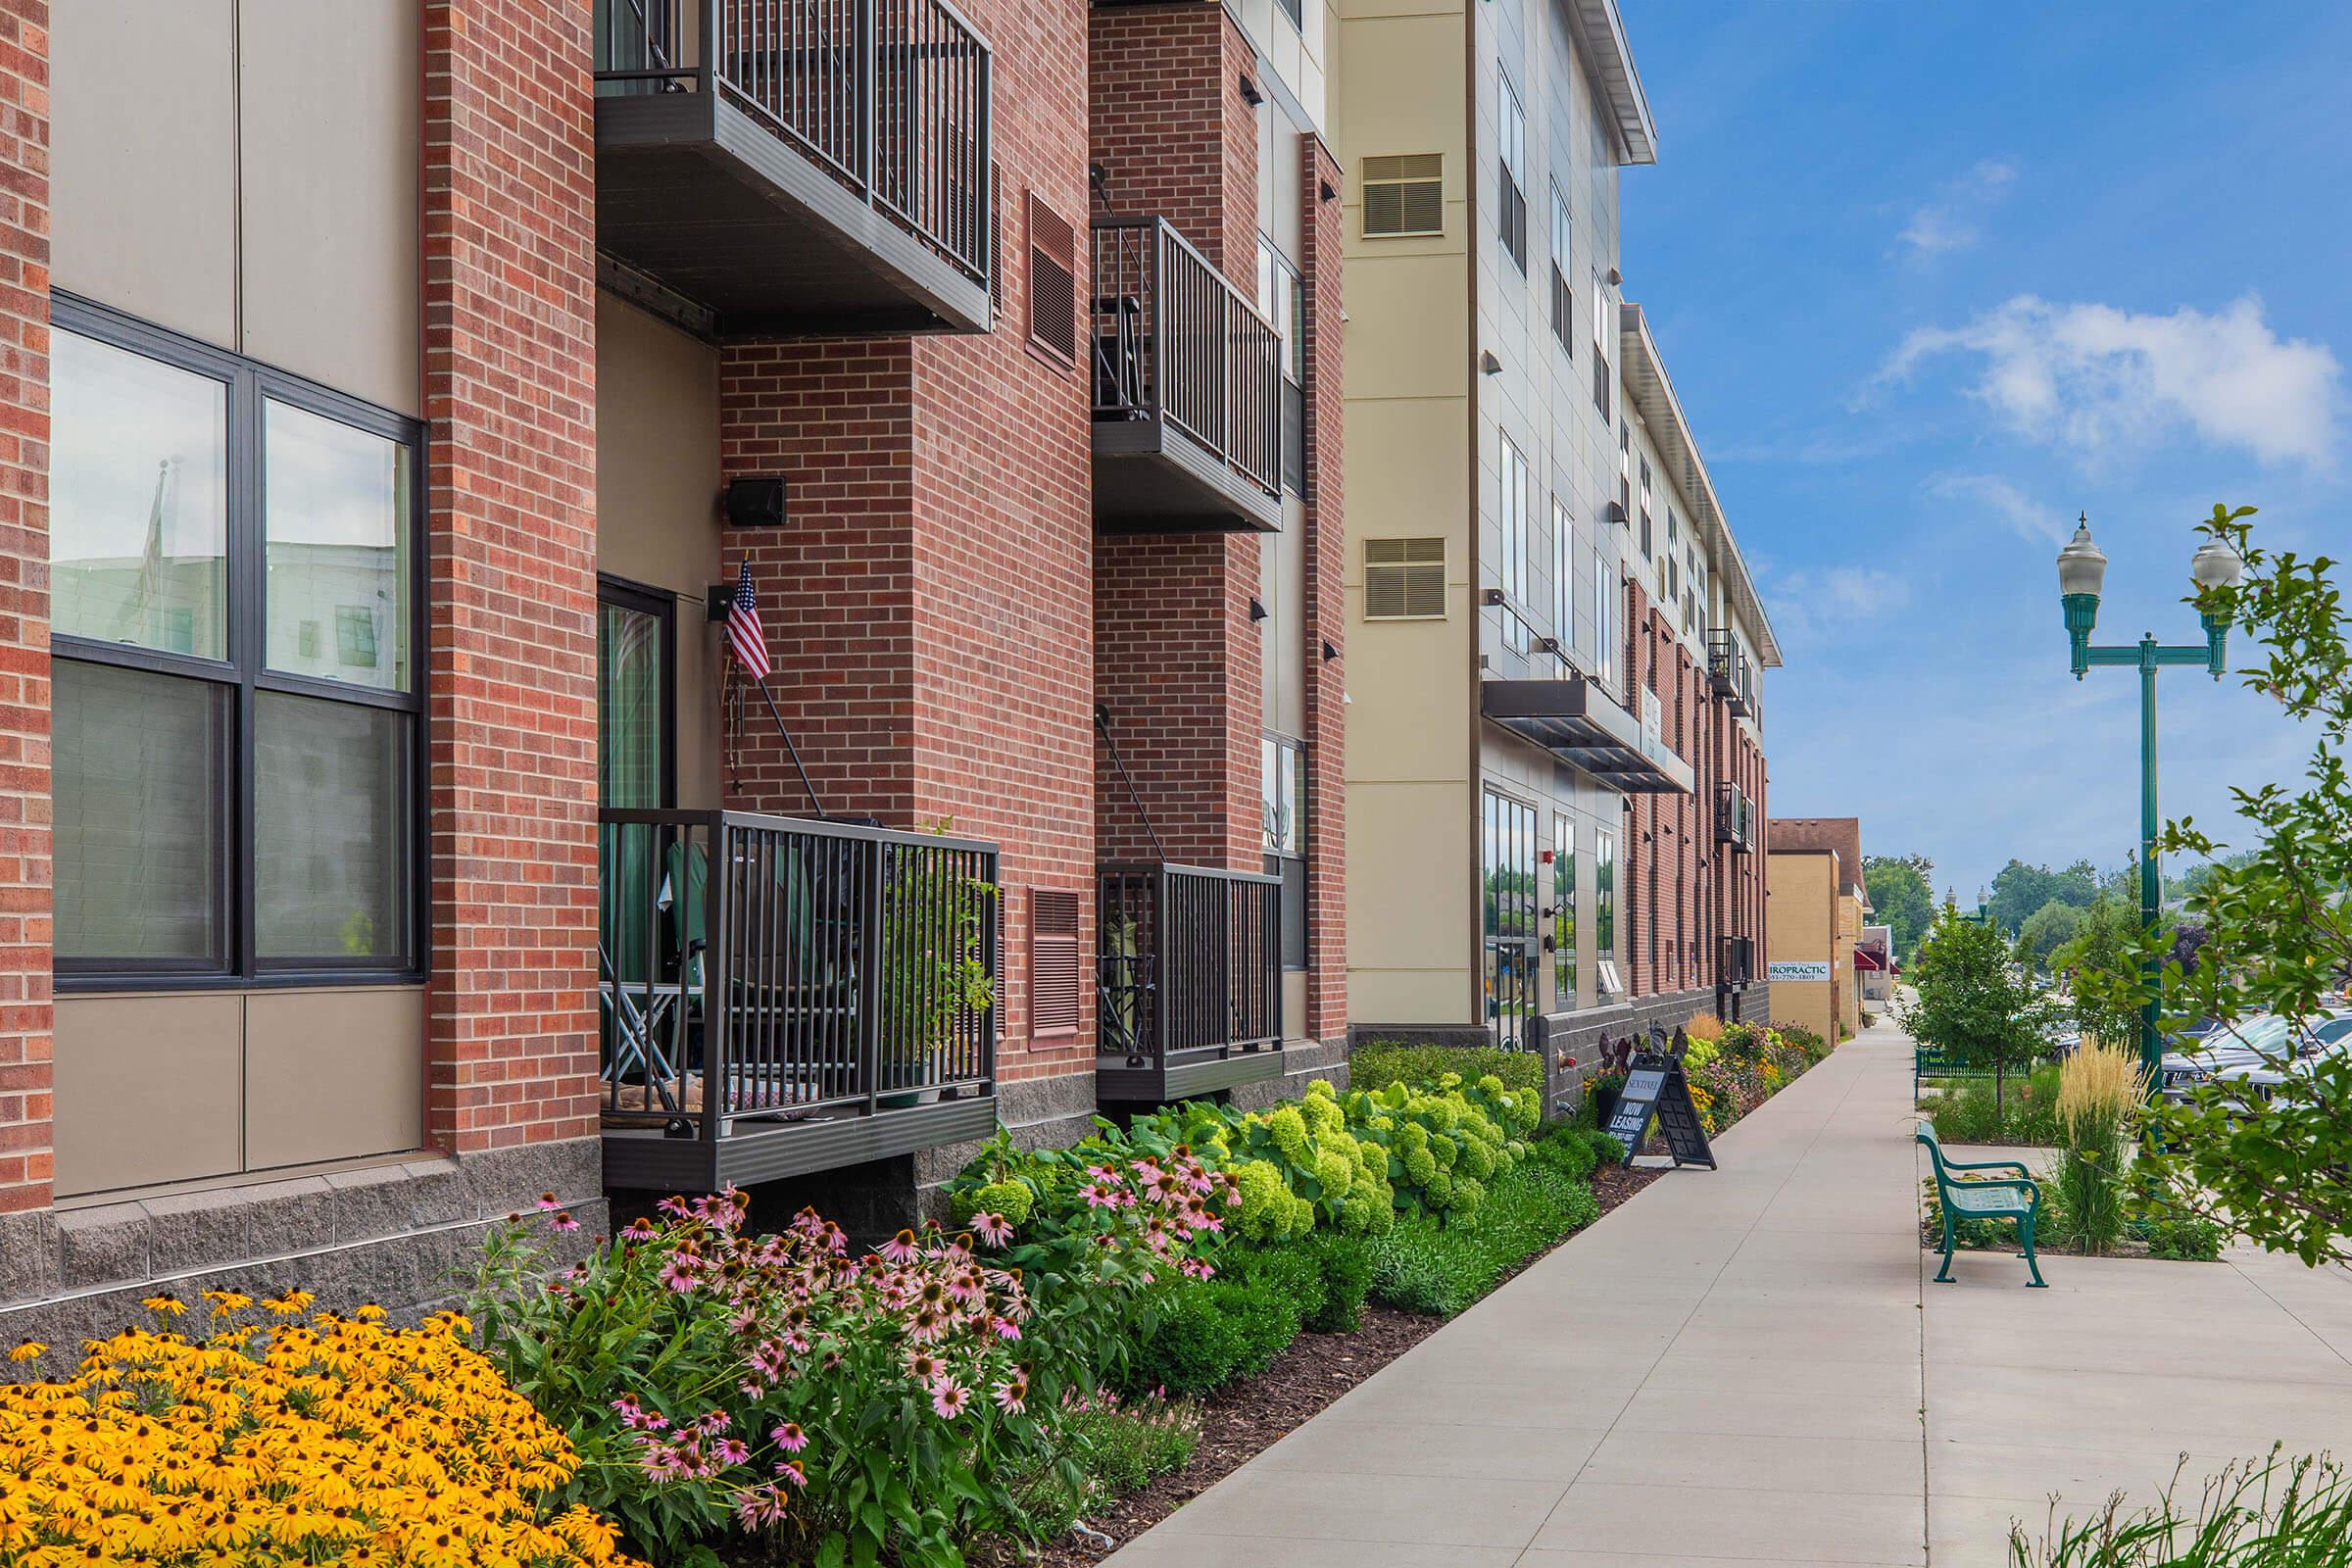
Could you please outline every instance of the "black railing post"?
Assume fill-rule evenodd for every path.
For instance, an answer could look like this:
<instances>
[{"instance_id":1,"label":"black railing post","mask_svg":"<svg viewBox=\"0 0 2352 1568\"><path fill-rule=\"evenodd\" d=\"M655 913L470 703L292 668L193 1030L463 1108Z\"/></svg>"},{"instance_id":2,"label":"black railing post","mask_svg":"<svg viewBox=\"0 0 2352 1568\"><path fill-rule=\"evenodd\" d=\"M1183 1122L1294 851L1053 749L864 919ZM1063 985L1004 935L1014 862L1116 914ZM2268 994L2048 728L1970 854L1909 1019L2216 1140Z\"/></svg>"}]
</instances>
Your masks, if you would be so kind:
<instances>
[{"instance_id":1,"label":"black railing post","mask_svg":"<svg viewBox=\"0 0 2352 1568\"><path fill-rule=\"evenodd\" d=\"M888 845L875 841L865 845L866 880L864 895L855 912L857 951L855 985L857 1015L852 1031L867 1113L877 1112L880 1095L884 968L884 906L888 883Z\"/></svg>"},{"instance_id":2,"label":"black railing post","mask_svg":"<svg viewBox=\"0 0 2352 1568\"><path fill-rule=\"evenodd\" d=\"M729 904L725 892L731 868L732 849L721 817L714 813L704 818L704 831L710 839L705 882L705 942L702 978L705 1053L702 1136L706 1143L714 1144L724 1134L725 1108L732 1101L730 971L726 959ZM679 943L681 999L675 1016L686 1019L685 991L693 957L687 943ZM681 864L691 864L693 827L680 830ZM683 887L673 889L673 903L682 908L691 891ZM683 1080L687 1059L682 1048L677 1065ZM681 1048L691 1043L681 1038Z\"/></svg>"},{"instance_id":3,"label":"black railing post","mask_svg":"<svg viewBox=\"0 0 2352 1568\"><path fill-rule=\"evenodd\" d=\"M1151 1054L1153 1063L1164 1068L1169 1051L1170 1030L1174 1019L1170 969L1171 920L1174 900L1173 877L1165 862L1159 865L1152 880L1153 925L1150 968L1153 1029Z\"/></svg>"}]
</instances>

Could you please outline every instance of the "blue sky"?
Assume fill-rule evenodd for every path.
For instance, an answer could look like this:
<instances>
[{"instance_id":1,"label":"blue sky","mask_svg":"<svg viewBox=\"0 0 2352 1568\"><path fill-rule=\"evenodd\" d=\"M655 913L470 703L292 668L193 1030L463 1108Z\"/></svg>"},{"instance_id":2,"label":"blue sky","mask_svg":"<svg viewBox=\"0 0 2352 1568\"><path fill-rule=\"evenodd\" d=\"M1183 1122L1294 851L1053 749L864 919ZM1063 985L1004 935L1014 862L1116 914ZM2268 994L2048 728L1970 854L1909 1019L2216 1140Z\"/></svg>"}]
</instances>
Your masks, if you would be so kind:
<instances>
[{"instance_id":1,"label":"blue sky","mask_svg":"<svg viewBox=\"0 0 2352 1568\"><path fill-rule=\"evenodd\" d=\"M2217 501L2259 506L2258 540L2352 556L2352 431L2343 363L2352 353L2352 105L2341 85L2352 48L2352 7L2325 4L1899 4L1885 0L1622 0L1628 29L1659 129L1659 164L1623 173L1625 296L1643 305L1787 655L1765 689L1773 815L1860 815L1865 853L1926 853L1966 900L2011 857L2121 864L2137 837L2137 680L2117 669L2069 678L2052 561L2079 510L2112 560L2097 638L2199 640L2184 594L2193 526ZM2311 739L2239 685L2169 670L2159 690L2161 806L2209 826L2230 816L2228 786L2295 776Z\"/></svg>"}]
</instances>

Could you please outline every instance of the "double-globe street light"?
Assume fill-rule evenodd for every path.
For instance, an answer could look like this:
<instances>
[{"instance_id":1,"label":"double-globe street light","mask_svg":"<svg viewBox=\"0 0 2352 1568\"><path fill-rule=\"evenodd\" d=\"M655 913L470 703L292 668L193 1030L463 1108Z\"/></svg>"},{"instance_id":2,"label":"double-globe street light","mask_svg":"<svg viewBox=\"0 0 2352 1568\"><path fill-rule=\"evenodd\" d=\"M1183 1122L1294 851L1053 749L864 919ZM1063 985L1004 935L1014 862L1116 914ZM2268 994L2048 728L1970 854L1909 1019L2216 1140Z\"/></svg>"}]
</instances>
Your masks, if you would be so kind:
<instances>
[{"instance_id":1,"label":"double-globe street light","mask_svg":"<svg viewBox=\"0 0 2352 1568\"><path fill-rule=\"evenodd\" d=\"M2139 858L2140 910L2143 929L2153 932L2159 915L2161 882L2158 853L2155 702L2157 670L2168 665L2204 666L2217 681L2225 674L2227 618L2205 613L2200 616L2206 639L2203 646L2161 646L2151 632L2132 645L2093 646L2090 642L2108 560L2091 538L2084 514L2074 536L2057 558L2065 626L2069 634L2072 673L2080 681L2094 664L2134 668L2140 673L2141 822ZM2243 562L2228 543L2210 538L2193 553L2190 575L2202 591L2235 586L2242 577ZM2145 968L2146 998L2142 1007L2140 1050L2151 1092L2161 1086L2163 1052L2159 1027L2159 970L2152 956Z\"/></svg>"}]
</instances>

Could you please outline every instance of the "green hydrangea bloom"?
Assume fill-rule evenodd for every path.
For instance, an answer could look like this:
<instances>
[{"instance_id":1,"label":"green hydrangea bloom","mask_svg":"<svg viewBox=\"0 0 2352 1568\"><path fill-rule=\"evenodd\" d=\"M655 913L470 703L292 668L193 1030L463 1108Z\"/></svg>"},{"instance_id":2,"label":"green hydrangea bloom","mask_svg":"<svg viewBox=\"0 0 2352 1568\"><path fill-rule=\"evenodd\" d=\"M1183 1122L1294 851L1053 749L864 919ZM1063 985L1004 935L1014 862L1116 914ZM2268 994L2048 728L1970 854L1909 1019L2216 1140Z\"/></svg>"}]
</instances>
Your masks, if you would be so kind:
<instances>
[{"instance_id":1,"label":"green hydrangea bloom","mask_svg":"<svg viewBox=\"0 0 2352 1568\"><path fill-rule=\"evenodd\" d=\"M962 1219L968 1220L972 1214L986 1212L998 1215L1017 1228L1028 1220L1034 1211L1035 1196L1027 1185L1014 1181L1004 1181L986 1185L969 1194L966 1202L957 1204Z\"/></svg>"},{"instance_id":2,"label":"green hydrangea bloom","mask_svg":"<svg viewBox=\"0 0 2352 1568\"><path fill-rule=\"evenodd\" d=\"M1308 1132L1303 1115L1296 1104L1285 1104L1267 1113L1261 1122L1278 1150L1295 1164L1304 1165L1310 1162L1308 1151Z\"/></svg>"},{"instance_id":3,"label":"green hydrangea bloom","mask_svg":"<svg viewBox=\"0 0 2352 1568\"><path fill-rule=\"evenodd\" d=\"M1426 1197L1432 1207L1443 1209L1452 1206L1455 1185L1452 1178L1446 1171L1441 1169L1433 1171L1424 1186Z\"/></svg>"},{"instance_id":4,"label":"green hydrangea bloom","mask_svg":"<svg viewBox=\"0 0 2352 1568\"><path fill-rule=\"evenodd\" d=\"M1453 1137L1439 1133L1430 1140L1430 1151L1441 1170L1451 1170L1459 1155L1459 1146Z\"/></svg>"},{"instance_id":5,"label":"green hydrangea bloom","mask_svg":"<svg viewBox=\"0 0 2352 1568\"><path fill-rule=\"evenodd\" d=\"M1316 1152L1313 1162L1315 1176L1322 1189L1323 1200L1327 1202L1337 1202L1345 1198L1350 1187L1353 1172L1346 1156L1336 1151L1327 1150Z\"/></svg>"},{"instance_id":6,"label":"green hydrangea bloom","mask_svg":"<svg viewBox=\"0 0 2352 1568\"><path fill-rule=\"evenodd\" d=\"M1236 1175L1241 1199L1231 1220L1238 1233L1249 1239L1261 1241L1275 1238L1288 1223L1291 1194L1279 1168L1264 1159L1246 1162Z\"/></svg>"},{"instance_id":7,"label":"green hydrangea bloom","mask_svg":"<svg viewBox=\"0 0 2352 1568\"><path fill-rule=\"evenodd\" d=\"M1427 1147L1408 1150L1403 1156L1403 1165L1407 1181L1417 1187L1427 1187L1434 1177L1440 1174L1435 1156Z\"/></svg>"},{"instance_id":8,"label":"green hydrangea bloom","mask_svg":"<svg viewBox=\"0 0 2352 1568\"><path fill-rule=\"evenodd\" d=\"M1475 1214L1483 1201L1486 1190L1481 1182L1464 1176L1452 1182L1451 1210L1458 1217L1467 1218Z\"/></svg>"},{"instance_id":9,"label":"green hydrangea bloom","mask_svg":"<svg viewBox=\"0 0 2352 1568\"><path fill-rule=\"evenodd\" d=\"M1463 1144L1457 1168L1473 1180L1483 1181L1494 1173L1494 1160L1489 1145L1474 1139Z\"/></svg>"},{"instance_id":10,"label":"green hydrangea bloom","mask_svg":"<svg viewBox=\"0 0 2352 1568\"><path fill-rule=\"evenodd\" d=\"M1418 1122L1408 1122L1396 1129L1397 1149L1408 1156L1414 1152L1427 1151L1430 1131Z\"/></svg>"}]
</instances>

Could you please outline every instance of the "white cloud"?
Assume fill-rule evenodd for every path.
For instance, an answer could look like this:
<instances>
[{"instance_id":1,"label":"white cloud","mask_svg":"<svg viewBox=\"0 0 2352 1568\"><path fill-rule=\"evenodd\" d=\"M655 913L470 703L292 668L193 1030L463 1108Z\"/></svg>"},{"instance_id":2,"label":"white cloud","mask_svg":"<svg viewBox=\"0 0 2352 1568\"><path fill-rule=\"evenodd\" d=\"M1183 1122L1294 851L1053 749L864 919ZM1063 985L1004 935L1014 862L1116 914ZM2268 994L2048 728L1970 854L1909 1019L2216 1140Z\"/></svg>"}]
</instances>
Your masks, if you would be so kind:
<instances>
[{"instance_id":1,"label":"white cloud","mask_svg":"<svg viewBox=\"0 0 2352 1568\"><path fill-rule=\"evenodd\" d=\"M1930 495L1982 508L2030 542L2063 545L2071 534L2064 512L2037 504L2005 479L1990 474L1947 473L1933 476L1925 486Z\"/></svg>"},{"instance_id":2,"label":"white cloud","mask_svg":"<svg viewBox=\"0 0 2352 1568\"><path fill-rule=\"evenodd\" d=\"M1764 571L1763 594L1770 614L1788 642L1809 642L1847 636L1866 623L1906 609L1912 598L1912 583L1908 574L1873 566L1837 565Z\"/></svg>"},{"instance_id":3,"label":"white cloud","mask_svg":"<svg viewBox=\"0 0 2352 1568\"><path fill-rule=\"evenodd\" d=\"M1905 379L1928 359L1954 353L1981 357L1984 371L1971 392L2020 434L2068 448L2091 465L2120 450L2147 446L2184 425L2212 444L2243 448L2266 462L2296 461L2319 467L2330 465L2336 440L2341 366L2325 343L2278 337L2265 321L2259 298L2251 293L2212 315L2184 306L2165 315L2136 313L2102 304L2059 304L2021 294L1957 328L1919 328L1908 334L1881 371L1879 381Z\"/></svg>"},{"instance_id":4,"label":"white cloud","mask_svg":"<svg viewBox=\"0 0 2352 1568\"><path fill-rule=\"evenodd\" d=\"M1980 240L1983 220L2017 174L2014 163L1989 159L1979 162L1971 170L1940 187L1935 200L1915 208L1897 238L1915 258L1933 257L1972 247Z\"/></svg>"}]
</instances>

